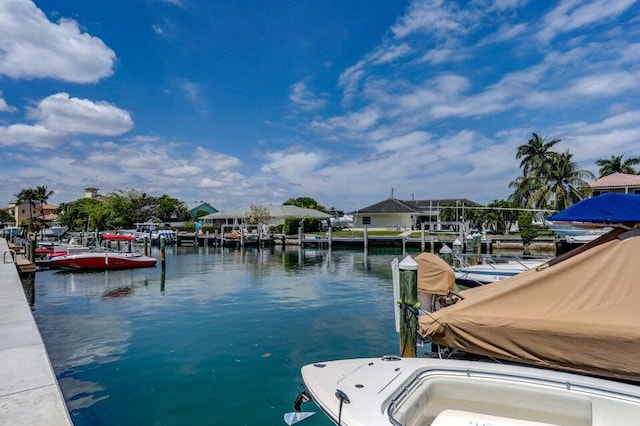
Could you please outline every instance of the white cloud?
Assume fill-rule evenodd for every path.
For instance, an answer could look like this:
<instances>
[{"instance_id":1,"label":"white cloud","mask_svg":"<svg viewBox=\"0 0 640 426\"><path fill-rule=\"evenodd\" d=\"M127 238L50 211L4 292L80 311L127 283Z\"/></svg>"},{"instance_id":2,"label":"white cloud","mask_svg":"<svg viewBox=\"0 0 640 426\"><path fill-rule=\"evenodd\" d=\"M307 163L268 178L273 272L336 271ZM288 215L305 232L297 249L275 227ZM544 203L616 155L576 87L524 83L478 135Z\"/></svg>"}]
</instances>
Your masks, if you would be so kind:
<instances>
[{"instance_id":1,"label":"white cloud","mask_svg":"<svg viewBox=\"0 0 640 426\"><path fill-rule=\"evenodd\" d=\"M326 94L325 97L320 97L316 96L309 91L305 82L297 82L290 86L290 95L289 97L292 102L304 110L314 110L323 108L327 103Z\"/></svg>"},{"instance_id":2,"label":"white cloud","mask_svg":"<svg viewBox=\"0 0 640 426\"><path fill-rule=\"evenodd\" d=\"M91 83L113 75L113 66L116 59L116 54L99 39L81 31L75 21L68 19L62 19L57 23L50 22L41 10L30 0L2 0L0 6L0 74L15 78L51 78L80 83Z\"/></svg>"},{"instance_id":3,"label":"white cloud","mask_svg":"<svg viewBox=\"0 0 640 426\"><path fill-rule=\"evenodd\" d=\"M28 109L28 118L35 121L34 125L19 123L0 127L0 146L8 146L23 143L33 148L44 148L56 146L65 141L69 141L69 136L78 135L117 136L127 132L133 128L133 122L128 112L104 102L94 102L86 99L72 98L66 93L58 93L42 100L37 106Z\"/></svg>"},{"instance_id":4,"label":"white cloud","mask_svg":"<svg viewBox=\"0 0 640 426\"><path fill-rule=\"evenodd\" d=\"M191 157L193 163L204 169L208 169L218 171L226 171L243 167L243 162L239 158L227 155L219 152L215 152L200 146L198 146L193 153Z\"/></svg>"},{"instance_id":5,"label":"white cloud","mask_svg":"<svg viewBox=\"0 0 640 426\"><path fill-rule=\"evenodd\" d=\"M545 42L549 42L559 34L570 32L582 27L596 23L620 14L632 6L636 0L597 0L593 1L579 0L562 0L559 5L546 15L541 25L542 28L537 35L539 39Z\"/></svg>"},{"instance_id":6,"label":"white cloud","mask_svg":"<svg viewBox=\"0 0 640 426\"><path fill-rule=\"evenodd\" d=\"M0 127L0 146L12 146L24 143L35 148L43 148L52 147L66 139L64 135L53 132L41 125L14 124L4 127Z\"/></svg>"},{"instance_id":7,"label":"white cloud","mask_svg":"<svg viewBox=\"0 0 640 426\"><path fill-rule=\"evenodd\" d=\"M83 134L113 136L125 133L133 128L133 122L129 113L106 102L95 102L87 99L73 98L66 93L59 93L50 96L41 101L36 108L30 110L29 116L50 131L67 134Z\"/></svg>"},{"instance_id":8,"label":"white cloud","mask_svg":"<svg viewBox=\"0 0 640 426\"><path fill-rule=\"evenodd\" d=\"M2 95L3 93L0 89L0 112L13 112L17 111L17 108L9 106L6 101L6 100L2 98Z\"/></svg>"},{"instance_id":9,"label":"white cloud","mask_svg":"<svg viewBox=\"0 0 640 426\"><path fill-rule=\"evenodd\" d=\"M184 5L182 1L183 0L158 0L163 3L167 3L175 5L181 7L185 6Z\"/></svg>"}]
</instances>

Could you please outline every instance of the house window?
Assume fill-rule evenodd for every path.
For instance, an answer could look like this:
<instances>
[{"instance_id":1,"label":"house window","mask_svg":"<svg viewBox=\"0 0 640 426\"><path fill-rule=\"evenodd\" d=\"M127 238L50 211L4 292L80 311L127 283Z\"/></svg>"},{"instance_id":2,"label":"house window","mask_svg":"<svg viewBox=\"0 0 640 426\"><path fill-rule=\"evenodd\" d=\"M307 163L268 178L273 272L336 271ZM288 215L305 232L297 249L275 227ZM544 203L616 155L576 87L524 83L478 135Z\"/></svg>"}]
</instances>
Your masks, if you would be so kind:
<instances>
[{"instance_id":1,"label":"house window","mask_svg":"<svg viewBox=\"0 0 640 426\"><path fill-rule=\"evenodd\" d=\"M371 223L371 217L367 216L363 216L362 219L363 226L364 225L370 225Z\"/></svg>"}]
</instances>

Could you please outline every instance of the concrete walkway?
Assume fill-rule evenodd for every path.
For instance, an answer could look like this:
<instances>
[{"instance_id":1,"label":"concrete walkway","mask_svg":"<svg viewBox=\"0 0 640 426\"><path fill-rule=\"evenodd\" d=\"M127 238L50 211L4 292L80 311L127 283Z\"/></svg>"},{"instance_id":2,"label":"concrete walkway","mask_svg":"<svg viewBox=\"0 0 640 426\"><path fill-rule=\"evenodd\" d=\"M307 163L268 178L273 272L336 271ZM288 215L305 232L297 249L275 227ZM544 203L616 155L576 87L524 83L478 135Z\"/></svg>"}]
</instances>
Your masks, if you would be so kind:
<instances>
[{"instance_id":1,"label":"concrete walkway","mask_svg":"<svg viewBox=\"0 0 640 426\"><path fill-rule=\"evenodd\" d=\"M72 424L65 403L43 342L25 295L16 267L8 250L6 239L0 238L0 425L45 425L60 426Z\"/></svg>"}]
</instances>

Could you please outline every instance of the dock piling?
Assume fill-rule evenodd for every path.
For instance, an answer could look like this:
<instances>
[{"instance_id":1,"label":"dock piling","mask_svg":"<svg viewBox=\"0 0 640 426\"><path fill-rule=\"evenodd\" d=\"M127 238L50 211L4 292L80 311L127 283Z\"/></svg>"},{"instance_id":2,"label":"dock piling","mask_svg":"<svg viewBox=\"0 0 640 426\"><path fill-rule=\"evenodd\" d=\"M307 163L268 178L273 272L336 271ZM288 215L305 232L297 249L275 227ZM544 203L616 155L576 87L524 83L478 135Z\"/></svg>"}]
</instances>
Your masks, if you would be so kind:
<instances>
[{"instance_id":1,"label":"dock piling","mask_svg":"<svg viewBox=\"0 0 640 426\"><path fill-rule=\"evenodd\" d=\"M398 302L400 305L400 357L417 357L417 340L418 310L419 306L417 294L417 274L418 264L411 256L407 256L400 262L399 268L400 299Z\"/></svg>"}]
</instances>

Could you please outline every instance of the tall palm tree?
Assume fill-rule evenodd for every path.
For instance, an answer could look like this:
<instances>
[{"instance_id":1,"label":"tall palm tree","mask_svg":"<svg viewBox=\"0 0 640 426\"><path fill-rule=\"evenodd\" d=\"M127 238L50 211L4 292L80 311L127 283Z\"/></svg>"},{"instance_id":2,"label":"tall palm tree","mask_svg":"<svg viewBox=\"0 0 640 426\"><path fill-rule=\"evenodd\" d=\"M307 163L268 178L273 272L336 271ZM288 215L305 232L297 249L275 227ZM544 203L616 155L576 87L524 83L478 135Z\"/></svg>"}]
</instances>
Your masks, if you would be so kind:
<instances>
[{"instance_id":1,"label":"tall palm tree","mask_svg":"<svg viewBox=\"0 0 640 426\"><path fill-rule=\"evenodd\" d=\"M633 166L640 164L640 158L636 157L626 159L623 163L622 158L624 154L617 156L612 155L610 159L600 159L596 160L596 164L600 167L599 171L600 177L603 177L614 173L618 173L637 174L637 172Z\"/></svg>"},{"instance_id":2,"label":"tall palm tree","mask_svg":"<svg viewBox=\"0 0 640 426\"><path fill-rule=\"evenodd\" d=\"M41 211L43 227L44 227L44 217L45 215L44 210L44 206L50 197L54 194L54 190L48 190L47 186L37 186L33 191L33 195L35 200L39 202ZM44 233L44 228L43 231Z\"/></svg>"},{"instance_id":3,"label":"tall palm tree","mask_svg":"<svg viewBox=\"0 0 640 426\"><path fill-rule=\"evenodd\" d=\"M553 139L547 142L547 138L542 138L534 132L526 144L521 145L517 148L516 159L522 158L520 166L523 170L523 174L525 177L532 174L540 176L546 175L547 171L548 158L551 152L550 149L561 141L560 139Z\"/></svg>"},{"instance_id":4,"label":"tall palm tree","mask_svg":"<svg viewBox=\"0 0 640 426\"><path fill-rule=\"evenodd\" d=\"M34 189L29 188L21 190L18 194L13 194L16 198L16 204L29 203L29 227L33 229L33 213L37 199L36 198Z\"/></svg>"},{"instance_id":5,"label":"tall palm tree","mask_svg":"<svg viewBox=\"0 0 640 426\"><path fill-rule=\"evenodd\" d=\"M549 207L555 210L562 210L590 195L591 190L585 179L595 179L595 176L589 170L579 170L576 162L572 161L572 154L567 151L563 153L551 153L548 173L543 184L531 195L532 205L537 208L542 208Z\"/></svg>"}]
</instances>

